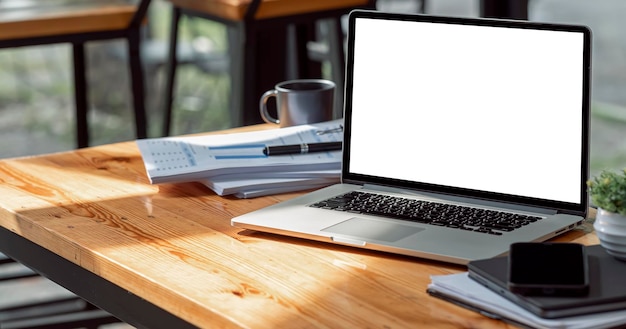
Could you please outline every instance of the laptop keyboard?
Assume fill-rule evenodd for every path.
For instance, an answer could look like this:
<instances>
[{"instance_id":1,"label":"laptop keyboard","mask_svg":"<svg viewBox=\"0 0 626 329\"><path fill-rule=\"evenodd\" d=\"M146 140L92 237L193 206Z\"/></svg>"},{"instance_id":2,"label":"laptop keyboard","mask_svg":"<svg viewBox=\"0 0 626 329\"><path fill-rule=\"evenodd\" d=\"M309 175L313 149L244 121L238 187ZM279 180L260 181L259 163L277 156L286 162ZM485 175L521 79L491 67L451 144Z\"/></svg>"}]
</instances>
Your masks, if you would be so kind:
<instances>
[{"instance_id":1,"label":"laptop keyboard","mask_svg":"<svg viewBox=\"0 0 626 329\"><path fill-rule=\"evenodd\" d=\"M505 232L509 232L533 222L541 220L541 217L532 216L441 203L390 196L364 192L354 191L309 205L312 207L357 213L375 215L452 228L472 231L496 235L501 235Z\"/></svg>"}]
</instances>

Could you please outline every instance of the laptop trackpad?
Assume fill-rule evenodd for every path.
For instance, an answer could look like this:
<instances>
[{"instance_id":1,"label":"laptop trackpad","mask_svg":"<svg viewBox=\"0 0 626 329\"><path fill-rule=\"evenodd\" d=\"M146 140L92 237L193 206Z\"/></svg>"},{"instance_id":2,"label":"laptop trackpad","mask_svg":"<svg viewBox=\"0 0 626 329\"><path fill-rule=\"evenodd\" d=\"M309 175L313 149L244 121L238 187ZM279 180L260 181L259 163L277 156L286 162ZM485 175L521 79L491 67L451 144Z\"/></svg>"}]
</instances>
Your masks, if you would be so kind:
<instances>
[{"instance_id":1,"label":"laptop trackpad","mask_svg":"<svg viewBox=\"0 0 626 329\"><path fill-rule=\"evenodd\" d=\"M425 230L421 228L395 223L391 223L355 217L350 219L326 228L322 230L322 231L357 237L367 240L376 240L392 242L402 239L416 233Z\"/></svg>"}]
</instances>

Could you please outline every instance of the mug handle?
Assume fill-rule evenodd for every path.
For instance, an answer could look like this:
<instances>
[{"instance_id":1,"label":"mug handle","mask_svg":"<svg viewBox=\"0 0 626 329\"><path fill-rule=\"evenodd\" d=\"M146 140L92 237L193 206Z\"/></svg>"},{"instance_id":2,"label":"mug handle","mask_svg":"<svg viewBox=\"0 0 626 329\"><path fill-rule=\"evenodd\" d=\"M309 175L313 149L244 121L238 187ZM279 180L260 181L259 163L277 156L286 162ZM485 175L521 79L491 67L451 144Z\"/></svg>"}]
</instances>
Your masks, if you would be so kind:
<instances>
[{"instance_id":1,"label":"mug handle","mask_svg":"<svg viewBox=\"0 0 626 329\"><path fill-rule=\"evenodd\" d=\"M267 123L271 123L278 124L280 123L279 119L273 118L269 113L267 109L267 102L270 97L276 97L277 95L277 91L275 90L270 90L265 92L262 96L259 104L260 108L260 113L263 120Z\"/></svg>"}]
</instances>

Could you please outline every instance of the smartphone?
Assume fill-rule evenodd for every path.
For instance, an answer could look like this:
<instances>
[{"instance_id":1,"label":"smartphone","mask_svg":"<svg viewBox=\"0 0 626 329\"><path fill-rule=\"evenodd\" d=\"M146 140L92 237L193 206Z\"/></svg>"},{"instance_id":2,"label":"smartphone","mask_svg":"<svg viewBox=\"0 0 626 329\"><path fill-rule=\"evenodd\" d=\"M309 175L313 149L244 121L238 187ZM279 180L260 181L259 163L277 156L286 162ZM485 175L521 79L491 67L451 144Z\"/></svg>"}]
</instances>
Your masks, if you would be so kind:
<instances>
[{"instance_id":1,"label":"smartphone","mask_svg":"<svg viewBox=\"0 0 626 329\"><path fill-rule=\"evenodd\" d=\"M587 256L583 245L575 243L567 243L545 242L541 243L532 242L528 243L515 243L510 246L508 276L508 287L510 291L524 295L555 296L580 296L587 295L589 291L589 280Z\"/></svg>"}]
</instances>

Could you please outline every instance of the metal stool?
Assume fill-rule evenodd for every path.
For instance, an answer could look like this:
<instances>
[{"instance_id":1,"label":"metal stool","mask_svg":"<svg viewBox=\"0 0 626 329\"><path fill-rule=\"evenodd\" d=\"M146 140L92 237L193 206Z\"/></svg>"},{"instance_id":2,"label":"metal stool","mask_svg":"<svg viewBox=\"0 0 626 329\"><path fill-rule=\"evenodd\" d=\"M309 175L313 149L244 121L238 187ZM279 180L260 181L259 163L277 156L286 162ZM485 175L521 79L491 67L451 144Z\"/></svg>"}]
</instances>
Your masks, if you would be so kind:
<instances>
[{"instance_id":1,"label":"metal stool","mask_svg":"<svg viewBox=\"0 0 626 329\"><path fill-rule=\"evenodd\" d=\"M131 74L137 139L147 137L143 76L140 61L140 28L151 0L141 0L137 6L120 0L64 1L46 0L35 6L30 3L17 0L0 0L0 48L8 48L63 43L72 43L76 112L76 130L77 148L89 146L87 86L84 43L91 41L123 38L127 40L129 49L129 65Z\"/></svg>"},{"instance_id":2,"label":"metal stool","mask_svg":"<svg viewBox=\"0 0 626 329\"><path fill-rule=\"evenodd\" d=\"M352 9L361 8L375 8L375 0L322 0L318 1L280 0L267 1L257 0L224 1L216 0L170 0L173 4L166 90L165 90L163 135L169 135L172 111L173 91L176 69L176 48L180 18L184 15L199 17L224 23L229 27L229 39L231 86L231 107L233 125L246 125L262 122L258 110L258 101L262 92L273 87L274 84L288 78L286 64L288 62L286 37L288 27L292 25L295 37L294 52L289 54L296 64L295 78L319 78L321 74L321 64L312 62L308 57L307 44L314 34L314 22L325 19L335 21L333 34L336 40L343 40L343 34L339 20ZM343 53L343 43L338 41L338 45L331 45L334 61L333 69L343 72L345 61Z\"/></svg>"}]
</instances>

